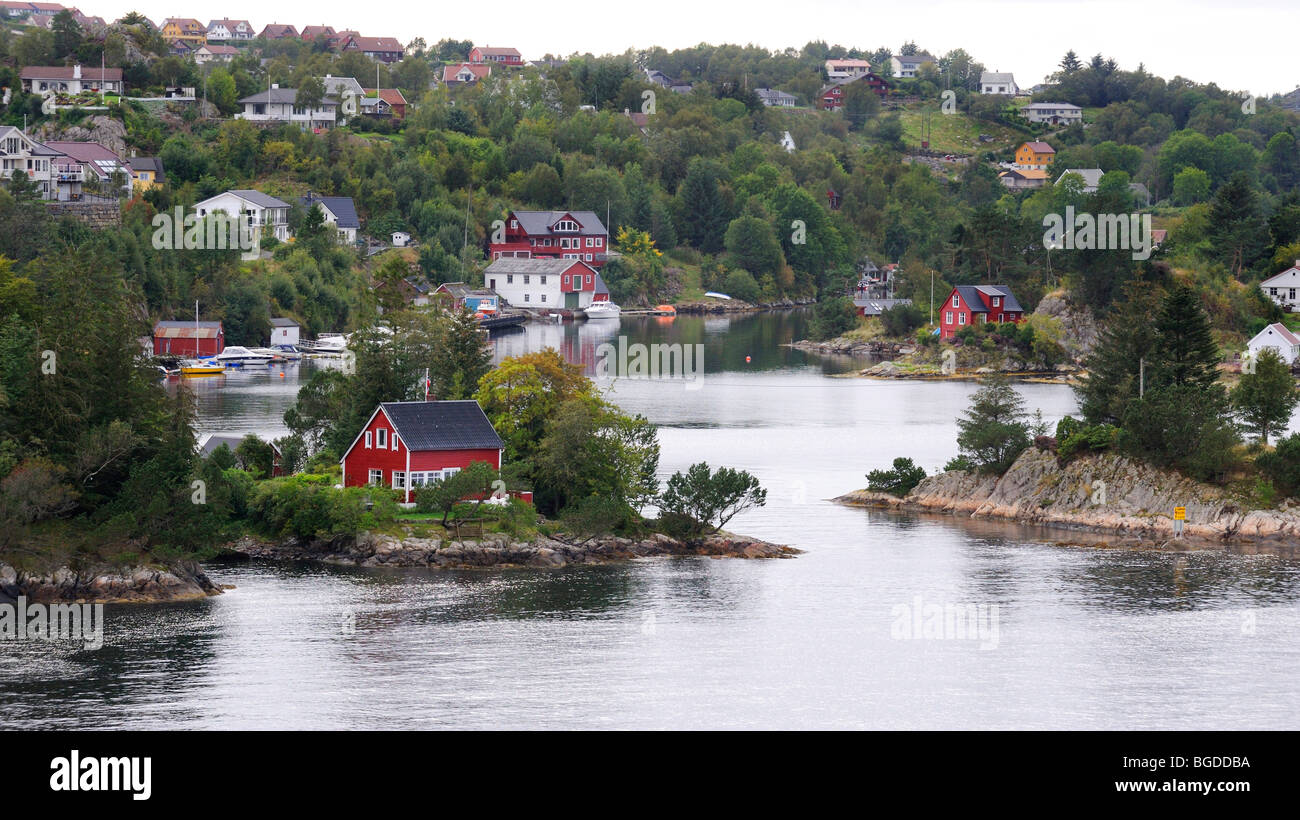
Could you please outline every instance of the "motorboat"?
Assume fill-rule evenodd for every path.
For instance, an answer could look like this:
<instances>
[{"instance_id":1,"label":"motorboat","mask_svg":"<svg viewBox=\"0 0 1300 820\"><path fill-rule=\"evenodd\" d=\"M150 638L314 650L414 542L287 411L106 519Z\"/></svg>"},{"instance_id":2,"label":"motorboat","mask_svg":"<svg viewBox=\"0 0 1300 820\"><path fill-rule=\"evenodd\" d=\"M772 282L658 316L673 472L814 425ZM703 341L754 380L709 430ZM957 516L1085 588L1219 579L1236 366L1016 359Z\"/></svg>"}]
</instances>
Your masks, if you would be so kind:
<instances>
[{"instance_id":1,"label":"motorboat","mask_svg":"<svg viewBox=\"0 0 1300 820\"><path fill-rule=\"evenodd\" d=\"M298 346L300 351L315 355L341 355L347 350L348 338L342 334L332 333L323 333L315 341L307 342L301 342Z\"/></svg>"},{"instance_id":2,"label":"motorboat","mask_svg":"<svg viewBox=\"0 0 1300 820\"><path fill-rule=\"evenodd\" d=\"M609 301L594 301L583 311L588 319L618 319L621 313L621 308L616 304Z\"/></svg>"},{"instance_id":3,"label":"motorboat","mask_svg":"<svg viewBox=\"0 0 1300 820\"><path fill-rule=\"evenodd\" d=\"M228 346L214 358L220 363L231 366L268 365L273 360L273 355L268 352L260 352L241 346Z\"/></svg>"},{"instance_id":4,"label":"motorboat","mask_svg":"<svg viewBox=\"0 0 1300 820\"><path fill-rule=\"evenodd\" d=\"M180 373L184 376L201 376L222 374L225 370L225 365L211 358L206 359L183 359L180 364Z\"/></svg>"},{"instance_id":5,"label":"motorboat","mask_svg":"<svg viewBox=\"0 0 1300 820\"><path fill-rule=\"evenodd\" d=\"M274 345L269 349L278 357L288 361L295 361L301 359L301 354L294 346L288 345Z\"/></svg>"},{"instance_id":6,"label":"motorboat","mask_svg":"<svg viewBox=\"0 0 1300 820\"><path fill-rule=\"evenodd\" d=\"M274 348L260 347L248 348L252 352L258 354L264 354L270 357L269 362L274 363L282 363L286 360L286 356L280 351Z\"/></svg>"}]
</instances>

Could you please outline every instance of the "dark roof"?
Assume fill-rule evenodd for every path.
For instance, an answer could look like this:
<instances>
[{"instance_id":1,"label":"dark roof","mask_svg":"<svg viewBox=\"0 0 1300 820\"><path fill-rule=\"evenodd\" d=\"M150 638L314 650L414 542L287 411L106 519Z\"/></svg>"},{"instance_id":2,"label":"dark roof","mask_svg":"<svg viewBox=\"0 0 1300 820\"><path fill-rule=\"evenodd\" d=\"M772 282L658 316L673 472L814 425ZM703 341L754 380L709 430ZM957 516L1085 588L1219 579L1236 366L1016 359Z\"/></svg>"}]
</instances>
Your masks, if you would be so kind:
<instances>
[{"instance_id":1,"label":"dark roof","mask_svg":"<svg viewBox=\"0 0 1300 820\"><path fill-rule=\"evenodd\" d=\"M1024 312L1020 305L1008 287L1004 285L957 285L955 289L969 308L975 313L988 312L984 300L979 294L1004 297L1002 309L1006 311Z\"/></svg>"},{"instance_id":2,"label":"dark roof","mask_svg":"<svg viewBox=\"0 0 1300 820\"><path fill-rule=\"evenodd\" d=\"M336 218L338 226L342 228L360 228L359 218L352 197L322 196L310 193L306 196L297 198L299 202L309 209L315 203L319 203L329 210Z\"/></svg>"},{"instance_id":3,"label":"dark roof","mask_svg":"<svg viewBox=\"0 0 1300 820\"><path fill-rule=\"evenodd\" d=\"M201 446L200 455L205 458L209 456L223 445L227 446L233 453L242 442L245 436L214 434L208 437ZM280 450L273 442L258 436L259 439L270 445L276 454L280 454Z\"/></svg>"},{"instance_id":4,"label":"dark roof","mask_svg":"<svg viewBox=\"0 0 1300 820\"><path fill-rule=\"evenodd\" d=\"M77 67L55 66L27 66L22 69L21 79L52 79L67 80L78 79L74 76ZM120 82L123 78L122 68L93 68L82 66L79 79L84 82L101 81L116 81Z\"/></svg>"},{"instance_id":5,"label":"dark roof","mask_svg":"<svg viewBox=\"0 0 1300 820\"><path fill-rule=\"evenodd\" d=\"M135 171L153 171L158 182L166 181L165 173L161 159L154 157L132 157L127 160L127 164Z\"/></svg>"},{"instance_id":6,"label":"dark roof","mask_svg":"<svg viewBox=\"0 0 1300 820\"><path fill-rule=\"evenodd\" d=\"M609 295L609 290L603 279L601 277L599 273L595 273L594 294L602 294Z\"/></svg>"},{"instance_id":7,"label":"dark roof","mask_svg":"<svg viewBox=\"0 0 1300 820\"><path fill-rule=\"evenodd\" d=\"M550 226L561 219L567 214L573 217L581 226L579 233L583 235L606 235L607 231L595 213L591 211L516 211L512 212L512 217L519 220L521 227L530 235L551 234Z\"/></svg>"},{"instance_id":8,"label":"dark roof","mask_svg":"<svg viewBox=\"0 0 1300 820\"><path fill-rule=\"evenodd\" d=\"M296 104L297 89L287 88L272 88L238 100L239 104ZM338 101L334 97L326 95L319 104L323 108L339 105Z\"/></svg>"},{"instance_id":9,"label":"dark roof","mask_svg":"<svg viewBox=\"0 0 1300 820\"><path fill-rule=\"evenodd\" d=\"M290 318L282 317L276 317L269 320L272 327L299 327L300 325L297 321Z\"/></svg>"},{"instance_id":10,"label":"dark roof","mask_svg":"<svg viewBox=\"0 0 1300 820\"><path fill-rule=\"evenodd\" d=\"M865 316L879 316L883 311L891 309L901 304L912 304L912 300L907 298L893 299L879 299L860 297L854 299L855 307L862 309Z\"/></svg>"},{"instance_id":11,"label":"dark roof","mask_svg":"<svg viewBox=\"0 0 1300 820\"><path fill-rule=\"evenodd\" d=\"M456 401L435 401L387 402L380 405L408 449L414 451L476 449L501 449L504 445L476 400L460 400Z\"/></svg>"}]
</instances>

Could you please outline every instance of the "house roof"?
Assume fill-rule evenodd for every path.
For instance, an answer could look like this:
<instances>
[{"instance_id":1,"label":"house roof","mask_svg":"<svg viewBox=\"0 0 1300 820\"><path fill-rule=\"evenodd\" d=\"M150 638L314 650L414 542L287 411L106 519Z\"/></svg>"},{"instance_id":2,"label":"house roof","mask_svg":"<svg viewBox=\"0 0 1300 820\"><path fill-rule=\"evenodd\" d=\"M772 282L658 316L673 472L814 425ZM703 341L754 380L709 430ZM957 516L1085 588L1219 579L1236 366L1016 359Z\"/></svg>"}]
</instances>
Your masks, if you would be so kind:
<instances>
[{"instance_id":1,"label":"house roof","mask_svg":"<svg viewBox=\"0 0 1300 820\"><path fill-rule=\"evenodd\" d=\"M521 53L517 49L508 47L493 47L483 46L476 49L485 56L511 56L520 57Z\"/></svg>"},{"instance_id":2,"label":"house roof","mask_svg":"<svg viewBox=\"0 0 1300 820\"><path fill-rule=\"evenodd\" d=\"M294 25L273 23L265 26L259 36L263 36L271 38L293 36L297 36L297 31Z\"/></svg>"},{"instance_id":3,"label":"house roof","mask_svg":"<svg viewBox=\"0 0 1300 820\"><path fill-rule=\"evenodd\" d=\"M1009 176L1019 177L1023 179L1029 179L1046 180L1047 176L1047 171L1042 169L1024 169L1017 168L1013 169L1009 169L1000 173L998 177Z\"/></svg>"},{"instance_id":4,"label":"house roof","mask_svg":"<svg viewBox=\"0 0 1300 820\"><path fill-rule=\"evenodd\" d=\"M209 22L208 28L210 29L219 25L223 26L232 31L236 29L241 22L247 28L251 30L251 25L248 20L226 19L217 19Z\"/></svg>"},{"instance_id":5,"label":"house roof","mask_svg":"<svg viewBox=\"0 0 1300 820\"><path fill-rule=\"evenodd\" d=\"M828 59L824 62L827 66L842 67L860 67L869 68L870 64L867 60L848 58L843 59Z\"/></svg>"},{"instance_id":6,"label":"house roof","mask_svg":"<svg viewBox=\"0 0 1300 820\"><path fill-rule=\"evenodd\" d=\"M919 64L929 62L936 62L936 57L927 53L921 54L907 55L892 55L894 60L895 59L902 63L914 63Z\"/></svg>"},{"instance_id":7,"label":"house roof","mask_svg":"<svg viewBox=\"0 0 1300 820\"><path fill-rule=\"evenodd\" d=\"M1025 109L1043 110L1050 109L1074 109L1081 110L1080 106L1062 102L1039 102L1024 106Z\"/></svg>"},{"instance_id":8,"label":"house roof","mask_svg":"<svg viewBox=\"0 0 1300 820\"><path fill-rule=\"evenodd\" d=\"M1054 184L1059 184L1063 176L1071 173L1080 175L1084 180L1086 187L1095 189L1100 183L1104 172L1097 167L1092 169L1067 169L1059 176Z\"/></svg>"},{"instance_id":9,"label":"house roof","mask_svg":"<svg viewBox=\"0 0 1300 820\"><path fill-rule=\"evenodd\" d=\"M295 104L298 90L288 88L272 88L239 100L239 104ZM334 97L327 96L321 102L321 108L339 105L338 101Z\"/></svg>"},{"instance_id":10,"label":"house roof","mask_svg":"<svg viewBox=\"0 0 1300 820\"><path fill-rule=\"evenodd\" d=\"M221 44L215 44L209 43L199 47L199 50L205 50L214 55L228 55L233 56L241 53L239 49L233 46Z\"/></svg>"},{"instance_id":11,"label":"house roof","mask_svg":"<svg viewBox=\"0 0 1300 820\"><path fill-rule=\"evenodd\" d=\"M1049 144L1042 141L1030 141L1023 144L1022 147L1027 147L1032 151L1036 153L1048 153L1055 154L1055 149Z\"/></svg>"},{"instance_id":12,"label":"house roof","mask_svg":"<svg viewBox=\"0 0 1300 820\"><path fill-rule=\"evenodd\" d=\"M1295 282L1300 272L1300 260L1297 260L1297 264L1264 280L1260 283L1261 287L1269 285L1276 281L1280 282L1283 277L1288 277L1289 281Z\"/></svg>"},{"instance_id":13,"label":"house roof","mask_svg":"<svg viewBox=\"0 0 1300 820\"><path fill-rule=\"evenodd\" d=\"M391 106L404 105L409 104L399 89L393 88L376 89L364 88L363 93L369 96L372 92L377 94L378 99L382 100Z\"/></svg>"},{"instance_id":14,"label":"house roof","mask_svg":"<svg viewBox=\"0 0 1300 820\"><path fill-rule=\"evenodd\" d=\"M133 157L126 160L127 164L132 170L137 172L146 171L153 171L155 175L156 180L160 182L165 181L165 174L162 162L160 158L150 157Z\"/></svg>"},{"instance_id":15,"label":"house roof","mask_svg":"<svg viewBox=\"0 0 1300 820\"><path fill-rule=\"evenodd\" d=\"M318 203L329 210L335 217L338 227L345 228L360 228L359 218L352 198L339 196L322 196L310 193L306 196L298 197L298 202L309 208L314 204Z\"/></svg>"},{"instance_id":16,"label":"house roof","mask_svg":"<svg viewBox=\"0 0 1300 820\"><path fill-rule=\"evenodd\" d=\"M487 267L486 272L497 274L518 274L559 275L578 265L584 266L594 272L593 268L581 260L557 258L540 258L502 257L495 260Z\"/></svg>"},{"instance_id":17,"label":"house roof","mask_svg":"<svg viewBox=\"0 0 1300 820\"><path fill-rule=\"evenodd\" d=\"M457 82L457 75L464 70L468 70L474 75L475 79L482 79L490 76L491 70L491 65L465 62L444 66L443 71L443 83Z\"/></svg>"},{"instance_id":18,"label":"house roof","mask_svg":"<svg viewBox=\"0 0 1300 820\"><path fill-rule=\"evenodd\" d=\"M262 208L290 208L289 204L276 198L255 190L245 189L234 189L223 192L223 194L230 194ZM218 198L212 197L197 203L193 207L197 207Z\"/></svg>"},{"instance_id":19,"label":"house roof","mask_svg":"<svg viewBox=\"0 0 1300 820\"><path fill-rule=\"evenodd\" d=\"M333 95L340 95L342 90L346 89L350 90L358 97L364 96L365 92L360 83L353 77L339 77L327 75L321 78L328 94Z\"/></svg>"},{"instance_id":20,"label":"house roof","mask_svg":"<svg viewBox=\"0 0 1300 820\"><path fill-rule=\"evenodd\" d=\"M594 294L603 294L607 296L611 293L610 292L606 284L598 271L595 275L594 288Z\"/></svg>"},{"instance_id":21,"label":"house roof","mask_svg":"<svg viewBox=\"0 0 1300 820\"><path fill-rule=\"evenodd\" d=\"M205 458L209 456L223 445L227 446L233 453L242 442L245 436L220 434L210 434L200 443L200 456ZM277 455L281 455L280 449L271 441L258 436L258 438L270 446Z\"/></svg>"},{"instance_id":22,"label":"house roof","mask_svg":"<svg viewBox=\"0 0 1300 820\"><path fill-rule=\"evenodd\" d=\"M70 66L27 66L22 69L21 76L22 80L39 79L70 80L75 79L74 74L76 67ZM122 81L122 68L94 68L81 66L80 78L83 82L97 79L101 81Z\"/></svg>"},{"instance_id":23,"label":"house roof","mask_svg":"<svg viewBox=\"0 0 1300 820\"><path fill-rule=\"evenodd\" d=\"M313 39L319 35L333 36L337 33L331 26L323 25L309 25L302 28L301 35L302 39Z\"/></svg>"},{"instance_id":24,"label":"house roof","mask_svg":"<svg viewBox=\"0 0 1300 820\"><path fill-rule=\"evenodd\" d=\"M300 327L299 323L295 320L285 317L275 317L270 320L271 327Z\"/></svg>"},{"instance_id":25,"label":"house roof","mask_svg":"<svg viewBox=\"0 0 1300 820\"><path fill-rule=\"evenodd\" d=\"M580 224L579 235L606 235L607 231L595 213L591 211L512 211L511 217L518 220L522 229L530 235L550 235L551 226L568 214Z\"/></svg>"},{"instance_id":26,"label":"house roof","mask_svg":"<svg viewBox=\"0 0 1300 820\"><path fill-rule=\"evenodd\" d=\"M1289 345L1300 345L1300 337L1299 337L1280 323L1272 323L1264 328L1260 333L1250 340L1250 344L1275 334L1281 338Z\"/></svg>"},{"instance_id":27,"label":"house roof","mask_svg":"<svg viewBox=\"0 0 1300 820\"><path fill-rule=\"evenodd\" d=\"M359 50L366 52L403 52L404 48L397 39L390 37L372 37L350 36L348 45L354 45Z\"/></svg>"},{"instance_id":28,"label":"house roof","mask_svg":"<svg viewBox=\"0 0 1300 820\"><path fill-rule=\"evenodd\" d=\"M854 303L855 307L862 309L865 316L879 316L883 311L891 309L896 306L902 304L911 304L912 300L907 298L893 299L884 299L860 297L854 299Z\"/></svg>"},{"instance_id":29,"label":"house roof","mask_svg":"<svg viewBox=\"0 0 1300 820\"><path fill-rule=\"evenodd\" d=\"M476 400L459 400L455 401L428 401L384 402L380 407L393 425L401 439L410 451L481 449L502 449L503 443Z\"/></svg>"},{"instance_id":30,"label":"house roof","mask_svg":"<svg viewBox=\"0 0 1300 820\"><path fill-rule=\"evenodd\" d=\"M222 330L222 323L218 321L202 321L197 323L192 321L159 321L154 326L154 338L217 338Z\"/></svg>"},{"instance_id":31,"label":"house roof","mask_svg":"<svg viewBox=\"0 0 1300 820\"><path fill-rule=\"evenodd\" d=\"M982 72L980 80L981 84L1000 83L1014 83L1013 73L1007 72Z\"/></svg>"},{"instance_id":32,"label":"house roof","mask_svg":"<svg viewBox=\"0 0 1300 820\"><path fill-rule=\"evenodd\" d=\"M483 288L473 288L463 282L451 282L440 284L436 290L445 292L454 298L462 300L469 296L496 296L495 292L489 289Z\"/></svg>"},{"instance_id":33,"label":"house roof","mask_svg":"<svg viewBox=\"0 0 1300 820\"><path fill-rule=\"evenodd\" d=\"M120 164L122 160L116 153L99 143L86 141L48 141L45 145L77 161L91 163L101 160L115 161Z\"/></svg>"},{"instance_id":34,"label":"house roof","mask_svg":"<svg viewBox=\"0 0 1300 820\"><path fill-rule=\"evenodd\" d=\"M965 304L975 313L986 313L989 309L983 297L1004 296L1002 311L1024 312L1009 287L1002 285L959 285L954 288L958 293Z\"/></svg>"}]
</instances>

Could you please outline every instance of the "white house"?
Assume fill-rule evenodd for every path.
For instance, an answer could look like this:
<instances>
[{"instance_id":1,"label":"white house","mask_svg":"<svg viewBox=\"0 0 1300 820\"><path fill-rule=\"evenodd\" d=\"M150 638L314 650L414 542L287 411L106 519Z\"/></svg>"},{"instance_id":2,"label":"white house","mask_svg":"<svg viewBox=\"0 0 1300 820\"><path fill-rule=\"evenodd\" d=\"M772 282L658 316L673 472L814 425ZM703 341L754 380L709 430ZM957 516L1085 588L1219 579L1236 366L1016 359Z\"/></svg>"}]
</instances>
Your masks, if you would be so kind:
<instances>
[{"instance_id":1,"label":"white house","mask_svg":"<svg viewBox=\"0 0 1300 820\"><path fill-rule=\"evenodd\" d=\"M495 260L483 271L487 287L513 306L540 310L565 308L582 309L589 307L599 286L603 285L596 269L584 262L577 259L502 257Z\"/></svg>"},{"instance_id":2,"label":"white house","mask_svg":"<svg viewBox=\"0 0 1300 820\"><path fill-rule=\"evenodd\" d=\"M259 237L266 228L280 241L288 240L288 214L290 207L288 203L255 190L240 189L227 191L195 204L194 211L201 218L221 210L229 217L242 216L245 224Z\"/></svg>"},{"instance_id":3,"label":"white house","mask_svg":"<svg viewBox=\"0 0 1300 820\"><path fill-rule=\"evenodd\" d=\"M339 101L338 116L339 124L344 124L351 118L363 113L362 107L365 96L364 88L354 77L338 77L328 74L321 78L328 97Z\"/></svg>"},{"instance_id":4,"label":"white house","mask_svg":"<svg viewBox=\"0 0 1300 820\"><path fill-rule=\"evenodd\" d=\"M1068 174L1076 174L1082 178L1084 185L1082 191L1085 193L1095 193L1100 185L1104 172L1098 168L1090 169L1067 169L1060 174L1053 184L1060 184L1062 178Z\"/></svg>"},{"instance_id":5,"label":"white house","mask_svg":"<svg viewBox=\"0 0 1300 820\"><path fill-rule=\"evenodd\" d=\"M240 54L239 49L233 46L218 44L203 44L192 53L196 64L201 65L212 62L229 62Z\"/></svg>"},{"instance_id":6,"label":"white house","mask_svg":"<svg viewBox=\"0 0 1300 820\"><path fill-rule=\"evenodd\" d=\"M392 232L391 240L394 247L407 247L411 242L411 236L408 232L400 231Z\"/></svg>"},{"instance_id":7,"label":"white house","mask_svg":"<svg viewBox=\"0 0 1300 820\"><path fill-rule=\"evenodd\" d=\"M763 105L770 107L794 107L796 103L796 97L788 92L767 88L758 88L756 93Z\"/></svg>"},{"instance_id":8,"label":"white house","mask_svg":"<svg viewBox=\"0 0 1300 820\"><path fill-rule=\"evenodd\" d=\"M255 33L250 23L245 20L220 19L211 21L207 26L206 37L208 41L252 41L255 37Z\"/></svg>"},{"instance_id":9,"label":"white house","mask_svg":"<svg viewBox=\"0 0 1300 820\"><path fill-rule=\"evenodd\" d=\"M79 94L85 91L119 93L123 92L123 73L121 68L83 67L79 64L70 67L64 66L51 67L39 66L26 66L22 70L20 79L24 90L31 93L40 94L49 89L73 95Z\"/></svg>"},{"instance_id":10,"label":"white house","mask_svg":"<svg viewBox=\"0 0 1300 820\"><path fill-rule=\"evenodd\" d=\"M276 83L269 90L238 100L244 110L235 117L261 123L293 123L302 128L321 129L333 127L336 123L339 104L336 99L326 96L317 107L309 109L296 105L297 89L281 89Z\"/></svg>"},{"instance_id":11,"label":"white house","mask_svg":"<svg viewBox=\"0 0 1300 820\"><path fill-rule=\"evenodd\" d=\"M1300 355L1300 338L1280 323L1274 323L1269 325L1247 343L1247 349L1251 357L1255 358L1265 349L1272 349L1283 361L1289 365L1293 364Z\"/></svg>"},{"instance_id":12,"label":"white house","mask_svg":"<svg viewBox=\"0 0 1300 820\"><path fill-rule=\"evenodd\" d=\"M1300 308L1300 260L1296 260L1296 264L1282 272L1261 282L1260 287L1265 294L1286 311L1292 312Z\"/></svg>"},{"instance_id":13,"label":"white house","mask_svg":"<svg viewBox=\"0 0 1300 820\"><path fill-rule=\"evenodd\" d=\"M988 72L982 72L980 82L980 93L984 94L1007 95L1014 95L1019 92L1012 73Z\"/></svg>"},{"instance_id":14,"label":"white house","mask_svg":"<svg viewBox=\"0 0 1300 820\"><path fill-rule=\"evenodd\" d=\"M891 69L894 77L905 78L917 77L921 65L928 63L936 63L935 58L929 54L917 54L913 55L895 55L890 58Z\"/></svg>"},{"instance_id":15,"label":"white house","mask_svg":"<svg viewBox=\"0 0 1300 820\"><path fill-rule=\"evenodd\" d=\"M270 345L279 345L294 346L298 344L300 339L300 325L292 319L281 317L271 318L271 336Z\"/></svg>"},{"instance_id":16,"label":"white house","mask_svg":"<svg viewBox=\"0 0 1300 820\"><path fill-rule=\"evenodd\" d=\"M1022 108L1020 113L1031 122L1069 125L1082 122L1082 107L1067 103L1053 102L1044 102L1042 103L1033 103Z\"/></svg>"},{"instance_id":17,"label":"white house","mask_svg":"<svg viewBox=\"0 0 1300 820\"><path fill-rule=\"evenodd\" d=\"M58 199L58 179L55 169L56 162L66 159L60 152L30 138L21 129L11 126L0 126L0 180L8 180L16 174L25 174L38 188L43 199ZM81 181L82 170L73 163L69 169L69 173L75 173L78 188Z\"/></svg>"},{"instance_id":18,"label":"white house","mask_svg":"<svg viewBox=\"0 0 1300 820\"><path fill-rule=\"evenodd\" d=\"M860 59L827 59L825 63L825 69L828 79L832 82L845 79L852 79L866 75L870 70L870 62Z\"/></svg>"},{"instance_id":19,"label":"white house","mask_svg":"<svg viewBox=\"0 0 1300 820\"><path fill-rule=\"evenodd\" d=\"M338 239L341 243L350 244L356 241L357 233L360 226L359 219L353 200L349 197L329 197L311 193L298 199L299 204L308 209L314 206L320 207L326 223L334 227L338 232Z\"/></svg>"}]
</instances>

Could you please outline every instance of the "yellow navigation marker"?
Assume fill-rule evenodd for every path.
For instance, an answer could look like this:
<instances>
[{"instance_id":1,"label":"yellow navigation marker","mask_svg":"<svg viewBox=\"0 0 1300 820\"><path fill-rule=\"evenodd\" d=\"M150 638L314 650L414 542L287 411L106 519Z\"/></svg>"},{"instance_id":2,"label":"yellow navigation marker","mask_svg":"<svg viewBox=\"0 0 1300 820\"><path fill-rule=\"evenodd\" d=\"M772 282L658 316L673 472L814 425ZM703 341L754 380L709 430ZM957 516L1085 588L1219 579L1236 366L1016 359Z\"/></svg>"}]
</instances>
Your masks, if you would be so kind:
<instances>
[{"instance_id":1,"label":"yellow navigation marker","mask_svg":"<svg viewBox=\"0 0 1300 820\"><path fill-rule=\"evenodd\" d=\"M1174 512L1174 520L1178 521L1182 521L1186 519L1186 507L1175 507Z\"/></svg>"}]
</instances>

